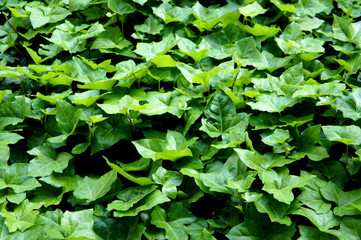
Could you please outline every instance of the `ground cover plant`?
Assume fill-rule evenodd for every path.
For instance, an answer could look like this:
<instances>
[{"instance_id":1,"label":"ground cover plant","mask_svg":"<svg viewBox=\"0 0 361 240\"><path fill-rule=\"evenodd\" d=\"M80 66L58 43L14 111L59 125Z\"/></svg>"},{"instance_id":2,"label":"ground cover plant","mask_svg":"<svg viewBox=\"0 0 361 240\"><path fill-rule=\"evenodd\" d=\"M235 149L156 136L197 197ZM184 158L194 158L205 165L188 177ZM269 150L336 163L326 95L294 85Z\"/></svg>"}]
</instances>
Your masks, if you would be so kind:
<instances>
[{"instance_id":1,"label":"ground cover plant","mask_svg":"<svg viewBox=\"0 0 361 240\"><path fill-rule=\"evenodd\" d=\"M200 1L180 0L48 0L40 1L0 0L0 228L0 239L151 239L190 240L231 239L361 239L361 127L361 56L361 3L354 0L333 1L329 0Z\"/></svg>"}]
</instances>

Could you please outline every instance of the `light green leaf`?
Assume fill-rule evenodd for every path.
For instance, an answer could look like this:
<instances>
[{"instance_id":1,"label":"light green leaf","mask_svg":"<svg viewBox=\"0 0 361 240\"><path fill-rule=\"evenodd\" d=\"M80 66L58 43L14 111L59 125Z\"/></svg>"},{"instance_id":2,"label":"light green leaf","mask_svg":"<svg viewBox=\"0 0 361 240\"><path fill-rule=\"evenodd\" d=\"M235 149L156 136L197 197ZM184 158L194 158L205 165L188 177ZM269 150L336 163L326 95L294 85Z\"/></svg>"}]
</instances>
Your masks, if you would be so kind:
<instances>
[{"instance_id":1,"label":"light green leaf","mask_svg":"<svg viewBox=\"0 0 361 240\"><path fill-rule=\"evenodd\" d=\"M15 193L18 193L27 191L32 190L42 185L33 177L29 177L28 174L28 164L22 163L14 163L10 165L12 166L3 166L0 170L0 189L10 188L14 190Z\"/></svg>"},{"instance_id":2,"label":"light green leaf","mask_svg":"<svg viewBox=\"0 0 361 240\"><path fill-rule=\"evenodd\" d=\"M153 184L154 182L149 179L150 178L142 177L134 177L134 176L129 174L122 169L123 168L119 166L110 162L107 158L103 156L107 163L111 168L115 170L121 175L130 181L140 185L142 186L147 185Z\"/></svg>"},{"instance_id":3,"label":"light green leaf","mask_svg":"<svg viewBox=\"0 0 361 240\"><path fill-rule=\"evenodd\" d=\"M265 9L256 1L243 7L240 7L239 9L240 13L246 17L248 17L252 18L258 15L263 14L268 10L266 9Z\"/></svg>"},{"instance_id":4,"label":"light green leaf","mask_svg":"<svg viewBox=\"0 0 361 240\"><path fill-rule=\"evenodd\" d=\"M117 174L115 170L113 170L98 178L99 179L94 179L89 177L85 177L75 190L74 192L74 196L79 199L86 199L88 204L104 196L111 189L111 185L115 182L117 178Z\"/></svg>"},{"instance_id":5,"label":"light green leaf","mask_svg":"<svg viewBox=\"0 0 361 240\"><path fill-rule=\"evenodd\" d=\"M0 129L2 129L9 125L15 125L23 121L27 115L30 110L30 99L27 98L23 96L18 96L9 101L4 102L4 98L0 106Z\"/></svg>"},{"instance_id":6,"label":"light green leaf","mask_svg":"<svg viewBox=\"0 0 361 240\"><path fill-rule=\"evenodd\" d=\"M41 146L31 149L28 153L36 157L30 161L29 165L28 174L35 177L43 177L48 176L55 172L61 173L68 165L69 161L74 157L70 153L64 152L57 154L53 148L47 145L41 145Z\"/></svg>"},{"instance_id":7,"label":"light green leaf","mask_svg":"<svg viewBox=\"0 0 361 240\"><path fill-rule=\"evenodd\" d=\"M356 121L361 118L361 110L360 106L361 102L361 89L359 88L354 88L351 93L349 92L338 98L337 97L336 103L337 109L341 111L342 112L344 117L349 118L355 121Z\"/></svg>"},{"instance_id":8,"label":"light green leaf","mask_svg":"<svg viewBox=\"0 0 361 240\"><path fill-rule=\"evenodd\" d=\"M106 27L104 31L97 36L90 49L98 49L101 51L104 49L111 49L113 48L121 50L127 47L131 46L131 42L130 42L123 37L120 37L123 35L118 27L113 28L109 27Z\"/></svg>"},{"instance_id":9,"label":"light green leaf","mask_svg":"<svg viewBox=\"0 0 361 240\"><path fill-rule=\"evenodd\" d=\"M146 33L154 35L159 34L162 29L163 29L164 25L162 24L155 18L152 15L148 17L142 25L138 25L134 26L134 29L137 31Z\"/></svg>"},{"instance_id":10,"label":"light green leaf","mask_svg":"<svg viewBox=\"0 0 361 240\"><path fill-rule=\"evenodd\" d=\"M56 114L55 114L58 125L61 130L65 133L72 133L75 129L80 118L81 113L83 109L77 108L68 103L64 101L57 100L56 103Z\"/></svg>"},{"instance_id":11,"label":"light green leaf","mask_svg":"<svg viewBox=\"0 0 361 240\"><path fill-rule=\"evenodd\" d=\"M126 211L118 211L114 212L114 216L117 217L133 216L137 216L140 212L144 211L149 210L163 203L168 202L171 200L163 193L157 189L156 189L147 195L138 202L136 203L134 207Z\"/></svg>"},{"instance_id":12,"label":"light green leaf","mask_svg":"<svg viewBox=\"0 0 361 240\"><path fill-rule=\"evenodd\" d=\"M160 18L167 24L171 22L180 22L187 23L192 13L192 8L186 7L173 6L167 2L163 2L163 3L156 8L157 7L152 7L153 13Z\"/></svg>"},{"instance_id":13,"label":"light green leaf","mask_svg":"<svg viewBox=\"0 0 361 240\"><path fill-rule=\"evenodd\" d=\"M117 198L120 200L114 200L113 202L109 203L107 208L109 211L113 210L122 211L126 211L133 207L133 206L146 196L154 191L157 187L154 185L149 185L147 186L133 187L129 187L121 191L117 194Z\"/></svg>"},{"instance_id":14,"label":"light green leaf","mask_svg":"<svg viewBox=\"0 0 361 240\"><path fill-rule=\"evenodd\" d=\"M94 221L93 218L93 211L92 209L89 209L80 211L73 212L65 211L61 219L61 226L63 230L64 234L67 239L97 239L97 238L93 230Z\"/></svg>"},{"instance_id":15,"label":"light green leaf","mask_svg":"<svg viewBox=\"0 0 361 240\"><path fill-rule=\"evenodd\" d=\"M142 43L137 43L136 48L134 52L143 57L145 57L146 61L152 60L153 59L159 55L163 55L169 51L171 49L178 43L175 39L173 34L169 34L169 35L163 38L160 42Z\"/></svg>"},{"instance_id":16,"label":"light green leaf","mask_svg":"<svg viewBox=\"0 0 361 240\"><path fill-rule=\"evenodd\" d=\"M131 5L122 0L109 0L108 5L109 8L113 11L121 15L128 14L134 12L135 12L136 9Z\"/></svg>"},{"instance_id":17,"label":"light green leaf","mask_svg":"<svg viewBox=\"0 0 361 240\"><path fill-rule=\"evenodd\" d=\"M145 158L150 158L154 160L158 160L161 159L175 161L183 157L189 156L193 156L192 151L187 147L195 142L197 138L193 138L187 141L181 133L174 131L167 130L166 140L154 138L149 139L143 139L132 142L141 156Z\"/></svg>"},{"instance_id":18,"label":"light green leaf","mask_svg":"<svg viewBox=\"0 0 361 240\"><path fill-rule=\"evenodd\" d=\"M282 11L285 12L290 12L292 13L297 12L297 8L292 4L286 4L284 3L280 0L271 0L272 3L278 8Z\"/></svg>"},{"instance_id":19,"label":"light green leaf","mask_svg":"<svg viewBox=\"0 0 361 240\"><path fill-rule=\"evenodd\" d=\"M318 239L321 240L336 240L337 238L326 233L322 232L316 228L309 226L307 226L301 225L297 227L299 228L301 237L297 239L300 240Z\"/></svg>"},{"instance_id":20,"label":"light green leaf","mask_svg":"<svg viewBox=\"0 0 361 240\"><path fill-rule=\"evenodd\" d=\"M329 141L334 141L341 142L347 145L357 145L361 144L361 128L357 126L353 125L347 126L333 126L329 125L331 126L322 126L323 131Z\"/></svg>"},{"instance_id":21,"label":"light green leaf","mask_svg":"<svg viewBox=\"0 0 361 240\"><path fill-rule=\"evenodd\" d=\"M279 143L283 143L291 137L289 131L284 129L276 128L272 133L268 132L263 133L261 134L262 140L264 143L270 146L272 146Z\"/></svg>"},{"instance_id":22,"label":"light green leaf","mask_svg":"<svg viewBox=\"0 0 361 240\"><path fill-rule=\"evenodd\" d=\"M27 229L35 225L35 222L37 217L39 213L39 211L34 209L38 209L41 205L32 203L27 199L20 204L20 205L15 208L13 212L10 212L3 208L0 212L1 215L6 218L5 223L9 230L9 232L14 232L17 230L23 232Z\"/></svg>"},{"instance_id":23,"label":"light green leaf","mask_svg":"<svg viewBox=\"0 0 361 240\"><path fill-rule=\"evenodd\" d=\"M71 12L65 9L55 5L50 6L46 6L37 5L33 6L27 6L25 7L26 11L30 12L30 19L31 23L34 28L38 28L48 23L53 23L58 22L64 19L68 16L71 15Z\"/></svg>"},{"instance_id":24,"label":"light green leaf","mask_svg":"<svg viewBox=\"0 0 361 240\"><path fill-rule=\"evenodd\" d=\"M287 204L289 204L294 200L294 196L292 192L293 188L299 188L304 186L316 176L310 175L300 177L289 174L289 170L287 167L283 167L276 170L277 175L277 179L267 179L262 189L273 195L275 199L276 199Z\"/></svg>"},{"instance_id":25,"label":"light green leaf","mask_svg":"<svg viewBox=\"0 0 361 240\"><path fill-rule=\"evenodd\" d=\"M302 207L292 213L294 214L303 216L307 218L321 231L326 232L330 229L338 225L339 225L340 221L338 217L335 216L331 210L325 213L316 213L314 210L307 208Z\"/></svg>"},{"instance_id":26,"label":"light green leaf","mask_svg":"<svg viewBox=\"0 0 361 240\"><path fill-rule=\"evenodd\" d=\"M350 215L359 215L360 213L360 208L357 206L360 206L361 202L361 197L360 195L361 191L360 189L349 191L343 191L335 184L329 181L325 187L321 189L321 193L322 195L326 200L331 201L337 204L337 207L334 208L334 211L335 215L339 216Z\"/></svg>"},{"instance_id":27,"label":"light green leaf","mask_svg":"<svg viewBox=\"0 0 361 240\"><path fill-rule=\"evenodd\" d=\"M291 107L298 103L302 102L303 99L291 98L293 97L287 96L279 96L275 93L266 94L266 93L256 97L257 102L246 102L247 104L251 106L252 109L261 111L270 112L276 112L280 113L281 112L285 109L289 107Z\"/></svg>"},{"instance_id":28,"label":"light green leaf","mask_svg":"<svg viewBox=\"0 0 361 240\"><path fill-rule=\"evenodd\" d=\"M164 187L162 187L162 192L166 194L166 195L174 200L177 196L177 187L181 185L183 180L183 176L180 172L166 170L165 168L161 167L159 167L156 172L152 175L152 177L155 182L155 183L160 184Z\"/></svg>"},{"instance_id":29,"label":"light green leaf","mask_svg":"<svg viewBox=\"0 0 361 240\"><path fill-rule=\"evenodd\" d=\"M196 221L197 219L193 214L183 207L181 203L173 203L170 207L167 213L165 210L158 206L155 208L151 215L151 223L157 227L165 229L166 234L166 238L170 240L177 240L184 239L188 238L188 231L185 224L190 224Z\"/></svg>"}]
</instances>

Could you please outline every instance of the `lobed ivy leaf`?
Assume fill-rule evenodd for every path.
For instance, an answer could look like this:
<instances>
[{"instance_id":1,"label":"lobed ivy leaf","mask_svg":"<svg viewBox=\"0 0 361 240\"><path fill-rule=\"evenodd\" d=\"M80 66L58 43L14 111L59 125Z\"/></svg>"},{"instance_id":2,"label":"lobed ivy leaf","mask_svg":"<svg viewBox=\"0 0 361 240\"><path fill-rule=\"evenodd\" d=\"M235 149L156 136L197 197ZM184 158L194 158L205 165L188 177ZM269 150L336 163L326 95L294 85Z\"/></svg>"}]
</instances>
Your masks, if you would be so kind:
<instances>
[{"instance_id":1,"label":"lobed ivy leaf","mask_svg":"<svg viewBox=\"0 0 361 240\"><path fill-rule=\"evenodd\" d=\"M96 179L90 178L91 177L86 177L81 181L77 187L74 192L74 196L79 199L85 199L87 203L88 204L98 199L103 196L108 192L110 191L111 187L112 184L116 181L117 177L116 171L114 170L113 170Z\"/></svg>"}]
</instances>

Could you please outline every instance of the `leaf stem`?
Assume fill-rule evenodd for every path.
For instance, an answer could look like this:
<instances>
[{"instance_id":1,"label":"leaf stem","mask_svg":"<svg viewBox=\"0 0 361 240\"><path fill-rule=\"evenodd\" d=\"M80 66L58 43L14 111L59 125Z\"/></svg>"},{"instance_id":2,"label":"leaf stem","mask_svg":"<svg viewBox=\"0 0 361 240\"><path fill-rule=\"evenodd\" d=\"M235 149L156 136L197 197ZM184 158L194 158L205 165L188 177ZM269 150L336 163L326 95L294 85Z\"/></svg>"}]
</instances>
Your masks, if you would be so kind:
<instances>
[{"instance_id":1,"label":"leaf stem","mask_svg":"<svg viewBox=\"0 0 361 240\"><path fill-rule=\"evenodd\" d=\"M346 145L346 167L347 171L349 167L348 156L348 145Z\"/></svg>"}]
</instances>

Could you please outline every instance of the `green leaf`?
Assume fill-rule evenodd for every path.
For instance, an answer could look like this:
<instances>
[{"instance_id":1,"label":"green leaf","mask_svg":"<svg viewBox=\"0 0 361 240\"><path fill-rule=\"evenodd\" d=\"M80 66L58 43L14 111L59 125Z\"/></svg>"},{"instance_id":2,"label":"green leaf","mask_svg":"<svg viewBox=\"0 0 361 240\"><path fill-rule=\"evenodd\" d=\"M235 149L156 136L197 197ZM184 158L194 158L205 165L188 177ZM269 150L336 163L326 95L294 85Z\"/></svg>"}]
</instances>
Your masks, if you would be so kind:
<instances>
[{"instance_id":1,"label":"green leaf","mask_svg":"<svg viewBox=\"0 0 361 240\"><path fill-rule=\"evenodd\" d=\"M339 225L339 218L335 216L331 210L325 213L316 213L314 210L307 208L302 207L297 210L293 212L293 214L300 215L305 217L309 219L319 230L324 232L328 232L328 230L334 227Z\"/></svg>"},{"instance_id":2,"label":"green leaf","mask_svg":"<svg viewBox=\"0 0 361 240\"><path fill-rule=\"evenodd\" d=\"M336 240L337 238L326 233L320 231L316 228L309 226L300 225L299 228L301 236L299 239L300 240L318 239L323 240L327 240L331 239L332 240Z\"/></svg>"},{"instance_id":3,"label":"green leaf","mask_svg":"<svg viewBox=\"0 0 361 240\"><path fill-rule=\"evenodd\" d=\"M325 135L329 141L334 141L341 142L347 145L357 145L361 144L361 128L357 126L353 125L349 125L351 126L322 126L322 129Z\"/></svg>"},{"instance_id":4,"label":"green leaf","mask_svg":"<svg viewBox=\"0 0 361 240\"><path fill-rule=\"evenodd\" d=\"M109 203L107 208L109 211L113 210L122 211L126 211L130 209L141 200L146 196L153 192L157 187L154 185L149 185L147 186L133 187L129 187L121 191L117 194L117 198L120 200L114 200L113 202Z\"/></svg>"},{"instance_id":5,"label":"green leaf","mask_svg":"<svg viewBox=\"0 0 361 240\"><path fill-rule=\"evenodd\" d=\"M61 130L65 133L72 133L75 129L77 126L78 121L79 121L82 110L82 109L77 108L70 104L64 101L57 100L56 103L56 114L55 114L58 125Z\"/></svg>"},{"instance_id":6,"label":"green leaf","mask_svg":"<svg viewBox=\"0 0 361 240\"><path fill-rule=\"evenodd\" d=\"M125 0L109 0L108 5L109 8L113 11L121 15L128 14L134 12L136 9L131 5L125 2L123 1Z\"/></svg>"},{"instance_id":7,"label":"green leaf","mask_svg":"<svg viewBox=\"0 0 361 240\"><path fill-rule=\"evenodd\" d=\"M93 226L94 231L101 239L105 240L124 239L128 239L141 240L142 236L146 229L144 225L139 223L137 218L128 218L114 219L103 217L94 216L94 228Z\"/></svg>"},{"instance_id":8,"label":"green leaf","mask_svg":"<svg viewBox=\"0 0 361 240\"><path fill-rule=\"evenodd\" d=\"M276 112L280 113L281 112L285 109L289 107L291 107L298 103L299 103L303 100L302 99L292 98L288 96L279 96L275 93L272 93L268 94L263 94L256 97L257 102L246 102L247 104L251 106L252 109L261 111L270 112Z\"/></svg>"},{"instance_id":9,"label":"green leaf","mask_svg":"<svg viewBox=\"0 0 361 240\"><path fill-rule=\"evenodd\" d=\"M341 222L339 231L342 238L343 239L359 239L361 238L360 223L360 218L358 217L344 217Z\"/></svg>"},{"instance_id":10,"label":"green leaf","mask_svg":"<svg viewBox=\"0 0 361 240\"><path fill-rule=\"evenodd\" d=\"M167 2L163 2L163 3L156 8L157 7L152 7L153 13L160 18L167 24L171 22L180 22L187 23L189 18L192 14L192 8L186 7L173 6Z\"/></svg>"},{"instance_id":11,"label":"green leaf","mask_svg":"<svg viewBox=\"0 0 361 240\"><path fill-rule=\"evenodd\" d=\"M262 140L264 143L270 146L272 146L279 143L283 143L291 137L289 131L287 130L276 128L272 133L266 132L261 134Z\"/></svg>"},{"instance_id":12,"label":"green leaf","mask_svg":"<svg viewBox=\"0 0 361 240\"><path fill-rule=\"evenodd\" d=\"M179 118L183 115L184 111L181 107L183 104L183 107L190 98L186 96L183 95L177 91L176 91L161 93L153 91L148 91L150 92L147 92L146 100L148 103L146 107L148 108L144 109L141 109L139 112L146 115L150 116L157 115L161 115L167 113L169 113L178 117Z\"/></svg>"},{"instance_id":13,"label":"green leaf","mask_svg":"<svg viewBox=\"0 0 361 240\"><path fill-rule=\"evenodd\" d=\"M356 121L361 118L361 111L359 105L360 100L361 102L361 89L357 88L358 89L354 88L351 93L349 92L338 98L337 97L336 103L337 109L340 110L345 118L349 118L355 121Z\"/></svg>"},{"instance_id":14,"label":"green leaf","mask_svg":"<svg viewBox=\"0 0 361 240\"><path fill-rule=\"evenodd\" d=\"M258 15L263 14L268 10L266 9L264 9L257 1L240 8L239 9L240 13L246 17L248 17L252 18Z\"/></svg>"},{"instance_id":15,"label":"green leaf","mask_svg":"<svg viewBox=\"0 0 361 240\"><path fill-rule=\"evenodd\" d=\"M137 31L146 33L154 35L159 34L162 29L163 29L164 25L162 24L155 18L152 15L148 17L142 25L138 25L134 26L134 29Z\"/></svg>"},{"instance_id":16,"label":"green leaf","mask_svg":"<svg viewBox=\"0 0 361 240\"><path fill-rule=\"evenodd\" d=\"M10 165L12 166L5 166L1 168L0 169L0 189L10 188L14 190L15 193L24 192L30 190L32 190L42 185L33 177L29 177L28 174L28 164L24 163L14 163Z\"/></svg>"},{"instance_id":17,"label":"green leaf","mask_svg":"<svg viewBox=\"0 0 361 240\"><path fill-rule=\"evenodd\" d=\"M337 208L336 206L333 211L334 211L335 215L339 216L350 215L359 215L360 213L360 209L361 208L355 207L360 205L361 204L360 189L345 192L340 189L337 185L331 182L329 182L325 187L321 189L321 193L324 198L329 201L331 201L337 204Z\"/></svg>"},{"instance_id":18,"label":"green leaf","mask_svg":"<svg viewBox=\"0 0 361 240\"><path fill-rule=\"evenodd\" d=\"M317 177L315 178L314 178L308 183L304 186L300 188L302 192L298 197L298 201L299 200L308 207L312 209L317 213L324 213L328 212L331 208L331 204L325 201L321 194L321 189L325 188L327 186L327 182ZM312 174L306 172L302 172L300 177L310 175Z\"/></svg>"},{"instance_id":19,"label":"green leaf","mask_svg":"<svg viewBox=\"0 0 361 240\"><path fill-rule=\"evenodd\" d=\"M206 118L202 118L202 127L199 129L205 132L211 137L215 138L216 137L223 136L228 133L234 132L241 133L245 131L248 125L248 115L244 113L236 113L236 108L232 101L223 91L219 90L216 93L208 104L204 112Z\"/></svg>"},{"instance_id":20,"label":"green leaf","mask_svg":"<svg viewBox=\"0 0 361 240\"><path fill-rule=\"evenodd\" d=\"M165 210L158 206L154 209L151 215L151 223L157 227L165 229L165 235L167 239L172 240L184 239L188 238L188 231L185 224L190 224L196 221L197 219L193 214L183 207L181 203L173 203L170 207L167 213Z\"/></svg>"},{"instance_id":21,"label":"green leaf","mask_svg":"<svg viewBox=\"0 0 361 240\"><path fill-rule=\"evenodd\" d=\"M361 39L360 40L361 29L361 25L358 23L351 23L346 19L336 16L338 15L333 15L334 19L334 21L332 25L332 29L334 34L334 38L342 41L349 42L347 41L354 42L359 42Z\"/></svg>"},{"instance_id":22,"label":"green leaf","mask_svg":"<svg viewBox=\"0 0 361 240\"><path fill-rule=\"evenodd\" d=\"M287 204L289 204L294 200L294 196L292 192L293 188L299 188L304 186L316 176L312 175L308 175L299 177L289 174L289 169L285 167L276 170L277 175L276 179L264 179L265 183L262 189L273 195L275 199L276 199Z\"/></svg>"},{"instance_id":23,"label":"green leaf","mask_svg":"<svg viewBox=\"0 0 361 240\"><path fill-rule=\"evenodd\" d=\"M290 213L295 210L295 206L290 205L283 203L281 203L273 198L269 195L267 195L263 194L260 198L257 199L254 203L258 211L262 213L267 213L269 217L272 222L276 222L290 226L292 223L290 217L286 215Z\"/></svg>"},{"instance_id":24,"label":"green leaf","mask_svg":"<svg viewBox=\"0 0 361 240\"><path fill-rule=\"evenodd\" d=\"M321 127L320 125L315 125L304 130L301 134L296 140L296 146L299 150L300 153L308 156L311 160L318 161L323 159L329 157L329 156L326 149L322 146L318 146L315 144L319 141L320 137L320 133Z\"/></svg>"},{"instance_id":25,"label":"green leaf","mask_svg":"<svg viewBox=\"0 0 361 240\"><path fill-rule=\"evenodd\" d=\"M117 49L121 50L127 47L131 46L131 42L127 41L124 37L120 37L123 35L118 27L113 28L109 27L106 27L104 31L100 33L92 44L90 49L100 49L98 50L102 51L105 49Z\"/></svg>"},{"instance_id":26,"label":"green leaf","mask_svg":"<svg viewBox=\"0 0 361 240\"><path fill-rule=\"evenodd\" d=\"M3 208L0 212L1 215L6 218L5 223L9 230L9 232L14 232L18 230L22 232L31 227L35 225L35 222L39 212L38 210L34 210L39 208L38 204L31 203L28 199L25 199L20 205L15 208L13 212L10 212Z\"/></svg>"},{"instance_id":27,"label":"green leaf","mask_svg":"<svg viewBox=\"0 0 361 240\"><path fill-rule=\"evenodd\" d=\"M155 173L152 176L155 183L160 184L164 187L162 187L162 192L166 194L169 198L175 199L177 195L177 187L181 185L183 180L183 176L180 172L166 170L165 168L161 167L159 167Z\"/></svg>"},{"instance_id":28,"label":"green leaf","mask_svg":"<svg viewBox=\"0 0 361 240\"><path fill-rule=\"evenodd\" d=\"M134 52L143 57L145 57L146 61L147 61L151 60L160 55L164 55L166 53L171 49L178 43L175 39L173 34L169 34L169 35L163 38L160 42L142 43L137 43L136 48Z\"/></svg>"},{"instance_id":29,"label":"green leaf","mask_svg":"<svg viewBox=\"0 0 361 240\"><path fill-rule=\"evenodd\" d=\"M141 156L145 158L150 158L154 160L164 159L165 160L175 161L183 157L189 156L193 156L192 152L188 147L198 138L193 138L187 141L181 133L174 131L167 130L166 140L154 138L148 139L143 139L132 142Z\"/></svg>"},{"instance_id":30,"label":"green leaf","mask_svg":"<svg viewBox=\"0 0 361 240\"><path fill-rule=\"evenodd\" d=\"M165 194L160 191L156 189L150 193L143 198L138 202L131 208L129 210L123 211L118 211L114 212L114 216L119 218L127 216L137 216L140 212L144 211L149 210L155 207L160 207L157 205L167 202L171 201L170 200Z\"/></svg>"},{"instance_id":31,"label":"green leaf","mask_svg":"<svg viewBox=\"0 0 361 240\"><path fill-rule=\"evenodd\" d=\"M235 226L228 232L226 236L231 240L244 239L278 239L291 240L296 230L294 222L290 227L285 225L277 223L272 223L267 216L267 215L259 213L254 206L251 206L247 212L245 218L244 222Z\"/></svg>"},{"instance_id":32,"label":"green leaf","mask_svg":"<svg viewBox=\"0 0 361 240\"><path fill-rule=\"evenodd\" d=\"M33 27L36 28L43 26L48 23L53 23L58 22L64 19L68 16L71 15L71 12L65 9L55 5L50 6L52 7L38 5L36 6L27 6L25 7L26 11L30 12L30 21Z\"/></svg>"},{"instance_id":33,"label":"green leaf","mask_svg":"<svg viewBox=\"0 0 361 240\"><path fill-rule=\"evenodd\" d=\"M145 185L153 184L154 182L149 179L150 178L142 177L134 177L134 176L129 174L126 172L119 166L110 162L107 158L103 156L107 163L111 168L115 170L121 175L130 181L140 185L142 186Z\"/></svg>"},{"instance_id":34,"label":"green leaf","mask_svg":"<svg viewBox=\"0 0 361 240\"><path fill-rule=\"evenodd\" d=\"M94 179L89 177L85 177L75 190L74 192L74 196L79 199L86 199L88 204L98 199L103 196L108 192L110 191L112 184L116 181L117 177L117 174L115 170L113 170L98 178L99 179Z\"/></svg>"},{"instance_id":35,"label":"green leaf","mask_svg":"<svg viewBox=\"0 0 361 240\"><path fill-rule=\"evenodd\" d=\"M54 171L60 173L68 166L69 162L73 157L70 153L64 152L57 154L53 148L47 145L41 145L41 146L31 149L28 153L36 157L30 161L29 165L28 174L35 177L43 177L51 175Z\"/></svg>"},{"instance_id":36,"label":"green leaf","mask_svg":"<svg viewBox=\"0 0 361 240\"><path fill-rule=\"evenodd\" d=\"M0 129L2 129L9 125L15 125L23 121L27 115L30 110L30 99L26 98L23 96L18 96L10 101L6 101L6 102L3 100L0 106Z\"/></svg>"},{"instance_id":37,"label":"green leaf","mask_svg":"<svg viewBox=\"0 0 361 240\"><path fill-rule=\"evenodd\" d=\"M114 116L107 119L101 122L97 123L92 142L91 149L91 155L110 147L122 139L130 139L131 134L129 128L122 118L117 117L119 116Z\"/></svg>"}]
</instances>

